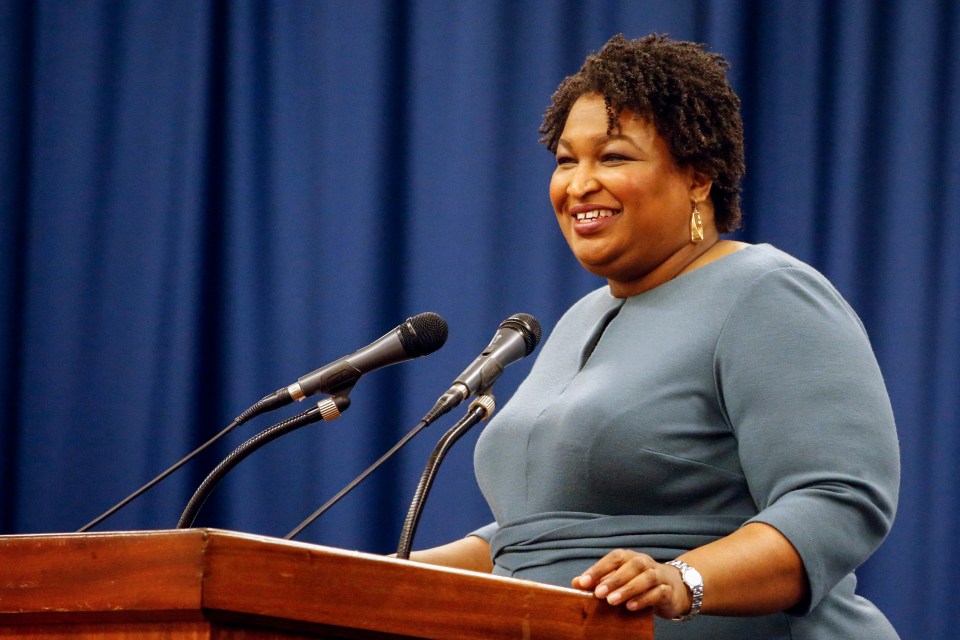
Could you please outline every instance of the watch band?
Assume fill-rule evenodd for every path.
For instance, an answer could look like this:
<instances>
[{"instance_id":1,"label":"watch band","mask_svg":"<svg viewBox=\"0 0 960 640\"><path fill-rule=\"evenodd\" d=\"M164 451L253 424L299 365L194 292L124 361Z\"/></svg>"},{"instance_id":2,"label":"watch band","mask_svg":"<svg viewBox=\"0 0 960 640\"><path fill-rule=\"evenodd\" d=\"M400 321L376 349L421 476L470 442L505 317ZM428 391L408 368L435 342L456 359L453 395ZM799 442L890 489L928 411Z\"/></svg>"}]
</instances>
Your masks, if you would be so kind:
<instances>
[{"instance_id":1,"label":"watch band","mask_svg":"<svg viewBox=\"0 0 960 640\"><path fill-rule=\"evenodd\" d=\"M673 621L687 621L699 615L702 602L703 592L703 582L701 574L695 569L679 559L664 563L675 567L680 571L682 580L690 592L692 601L690 611L686 614L672 618Z\"/></svg>"}]
</instances>

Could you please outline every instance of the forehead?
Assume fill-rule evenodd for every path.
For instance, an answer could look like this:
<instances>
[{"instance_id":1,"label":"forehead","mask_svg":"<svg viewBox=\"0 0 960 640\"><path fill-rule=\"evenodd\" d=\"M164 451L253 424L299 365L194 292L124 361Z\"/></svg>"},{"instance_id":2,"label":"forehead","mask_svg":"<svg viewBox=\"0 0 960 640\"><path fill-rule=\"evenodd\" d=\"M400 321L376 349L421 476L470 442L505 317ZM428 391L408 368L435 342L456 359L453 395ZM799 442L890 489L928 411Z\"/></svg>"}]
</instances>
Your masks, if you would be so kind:
<instances>
[{"instance_id":1,"label":"forehead","mask_svg":"<svg viewBox=\"0 0 960 640\"><path fill-rule=\"evenodd\" d=\"M579 97L571 107L566 119L560 141L569 143L572 138L587 138L603 141L622 134L635 143L648 143L659 137L651 119L626 108L618 114L615 127L611 130L608 110L603 96L596 93L589 93Z\"/></svg>"}]
</instances>

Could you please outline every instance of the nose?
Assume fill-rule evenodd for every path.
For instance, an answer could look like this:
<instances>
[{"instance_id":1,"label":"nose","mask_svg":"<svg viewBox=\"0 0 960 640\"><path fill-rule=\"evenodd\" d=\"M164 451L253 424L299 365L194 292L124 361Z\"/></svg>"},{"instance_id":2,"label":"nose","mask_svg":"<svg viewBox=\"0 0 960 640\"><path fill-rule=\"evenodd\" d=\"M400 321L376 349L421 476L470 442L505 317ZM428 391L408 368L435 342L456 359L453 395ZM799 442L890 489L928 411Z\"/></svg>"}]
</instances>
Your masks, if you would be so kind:
<instances>
[{"instance_id":1,"label":"nose","mask_svg":"<svg viewBox=\"0 0 960 640\"><path fill-rule=\"evenodd\" d=\"M567 194L576 199L581 199L586 195L600 189L599 183L591 170L585 163L581 163L576 168L567 187Z\"/></svg>"}]
</instances>

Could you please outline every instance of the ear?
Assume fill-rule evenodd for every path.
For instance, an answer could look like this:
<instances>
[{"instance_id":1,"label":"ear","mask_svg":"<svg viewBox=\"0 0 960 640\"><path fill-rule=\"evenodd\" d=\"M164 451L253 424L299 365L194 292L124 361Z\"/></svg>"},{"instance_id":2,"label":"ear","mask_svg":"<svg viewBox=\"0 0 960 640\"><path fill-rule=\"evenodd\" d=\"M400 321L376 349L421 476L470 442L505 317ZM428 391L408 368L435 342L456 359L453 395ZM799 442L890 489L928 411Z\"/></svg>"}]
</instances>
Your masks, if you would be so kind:
<instances>
[{"instance_id":1,"label":"ear","mask_svg":"<svg viewBox=\"0 0 960 640\"><path fill-rule=\"evenodd\" d=\"M712 180L704 173L691 167L690 182L690 199L699 202L706 201L709 197L712 185Z\"/></svg>"}]
</instances>

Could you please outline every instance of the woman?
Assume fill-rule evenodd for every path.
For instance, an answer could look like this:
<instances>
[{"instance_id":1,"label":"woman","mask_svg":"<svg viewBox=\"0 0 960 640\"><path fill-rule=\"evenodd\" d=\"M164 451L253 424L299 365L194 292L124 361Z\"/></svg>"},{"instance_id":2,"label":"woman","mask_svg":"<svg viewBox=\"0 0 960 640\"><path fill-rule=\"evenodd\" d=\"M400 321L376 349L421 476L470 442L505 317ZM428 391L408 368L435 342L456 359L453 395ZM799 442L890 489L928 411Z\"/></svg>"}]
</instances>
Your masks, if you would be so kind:
<instances>
[{"instance_id":1,"label":"woman","mask_svg":"<svg viewBox=\"0 0 960 640\"><path fill-rule=\"evenodd\" d=\"M854 569L876 549L893 523L899 480L898 448L892 413L879 369L860 320L825 278L810 267L767 245L749 245L719 238L740 225L739 188L744 169L739 101L728 85L723 58L696 45L655 36L631 41L617 35L558 87L541 127L542 139L558 160L549 191L561 230L580 264L609 283L576 303L557 324L527 379L478 440L475 458L478 479L497 521L462 540L413 555L418 560L587 589L614 606L655 611L656 638L897 638L880 610L855 594Z\"/></svg>"}]
</instances>

